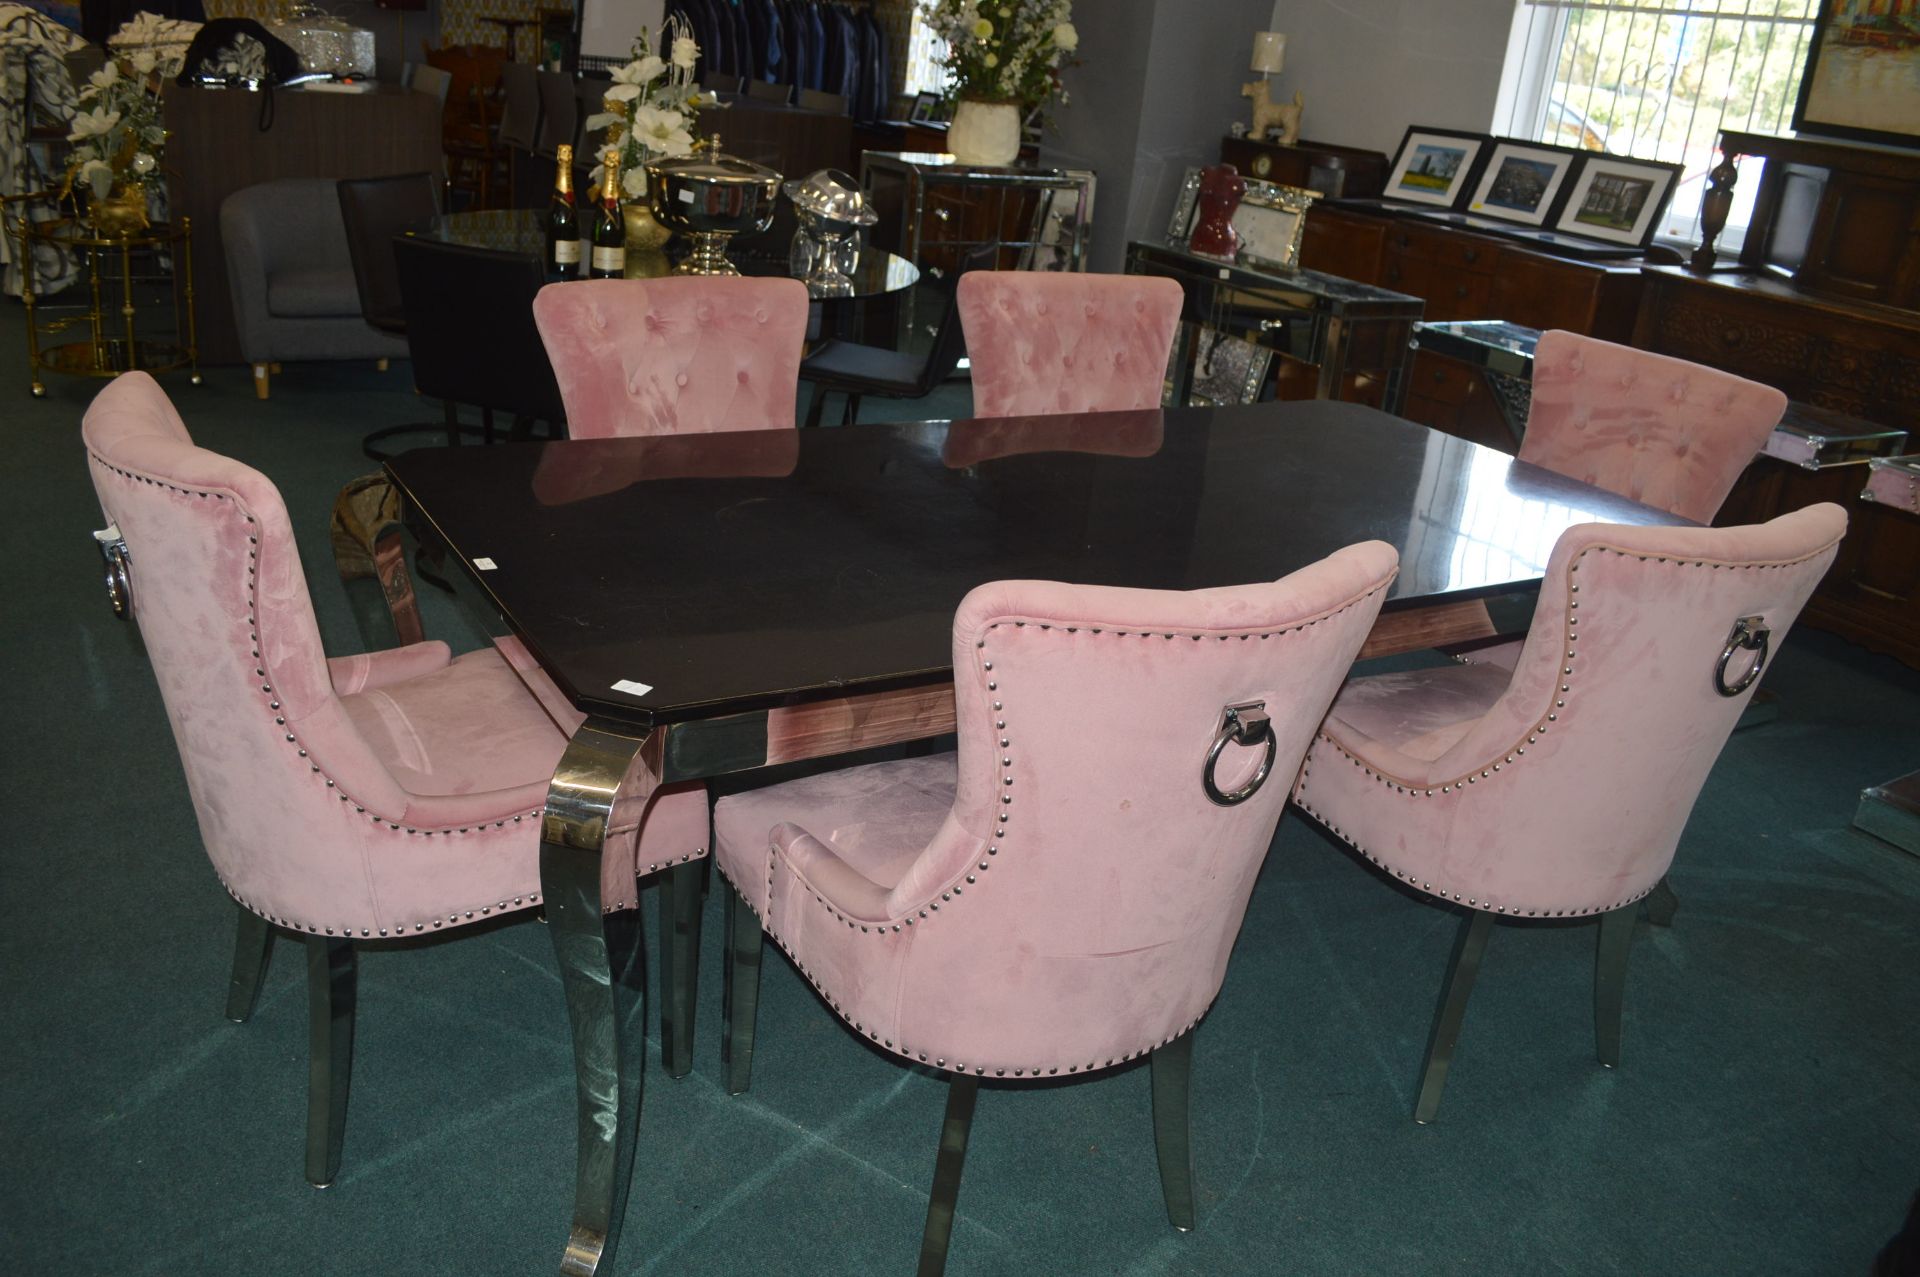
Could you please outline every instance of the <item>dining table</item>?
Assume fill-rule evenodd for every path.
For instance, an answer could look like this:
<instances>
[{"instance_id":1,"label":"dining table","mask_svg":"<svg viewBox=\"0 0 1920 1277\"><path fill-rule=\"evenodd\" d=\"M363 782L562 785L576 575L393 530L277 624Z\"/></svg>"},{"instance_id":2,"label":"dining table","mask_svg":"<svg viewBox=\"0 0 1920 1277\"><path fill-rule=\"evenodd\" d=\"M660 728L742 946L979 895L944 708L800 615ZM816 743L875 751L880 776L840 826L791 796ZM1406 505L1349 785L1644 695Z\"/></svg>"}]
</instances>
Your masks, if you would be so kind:
<instances>
[{"instance_id":1,"label":"dining table","mask_svg":"<svg viewBox=\"0 0 1920 1277\"><path fill-rule=\"evenodd\" d=\"M1280 578L1350 543L1376 538L1397 547L1401 564L1362 659L1489 636L1485 600L1538 587L1555 541L1574 524L1672 524L1672 515L1359 404L1318 401L548 442L412 450L385 463L419 537L441 542L583 720L555 770L541 823L540 884L571 1026L577 1105L576 1202L559 1268L564 1275L610 1272L620 1233L635 1146L644 1045L637 909L602 914L601 853L611 829L662 784L746 773L944 736L954 730L950 625L962 596L985 581L1014 578L1187 591ZM685 1071L689 1043L662 1038L669 1073Z\"/></svg>"}]
</instances>

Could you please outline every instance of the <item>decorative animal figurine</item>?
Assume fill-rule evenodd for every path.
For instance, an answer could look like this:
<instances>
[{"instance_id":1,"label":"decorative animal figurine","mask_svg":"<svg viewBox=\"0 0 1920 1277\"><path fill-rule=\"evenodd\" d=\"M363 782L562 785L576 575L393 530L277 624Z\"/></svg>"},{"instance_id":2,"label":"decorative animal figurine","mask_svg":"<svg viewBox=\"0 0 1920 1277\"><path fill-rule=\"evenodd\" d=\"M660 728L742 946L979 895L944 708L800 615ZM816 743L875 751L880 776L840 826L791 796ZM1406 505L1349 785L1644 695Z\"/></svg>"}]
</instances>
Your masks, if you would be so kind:
<instances>
[{"instance_id":1,"label":"decorative animal figurine","mask_svg":"<svg viewBox=\"0 0 1920 1277\"><path fill-rule=\"evenodd\" d=\"M1269 97L1269 82L1264 79L1242 85L1242 96L1253 100L1253 117L1250 136L1257 140L1267 140L1270 131L1276 131L1278 135L1272 139L1283 145L1291 145L1298 141L1304 98L1300 91L1296 91L1290 104L1272 102Z\"/></svg>"}]
</instances>

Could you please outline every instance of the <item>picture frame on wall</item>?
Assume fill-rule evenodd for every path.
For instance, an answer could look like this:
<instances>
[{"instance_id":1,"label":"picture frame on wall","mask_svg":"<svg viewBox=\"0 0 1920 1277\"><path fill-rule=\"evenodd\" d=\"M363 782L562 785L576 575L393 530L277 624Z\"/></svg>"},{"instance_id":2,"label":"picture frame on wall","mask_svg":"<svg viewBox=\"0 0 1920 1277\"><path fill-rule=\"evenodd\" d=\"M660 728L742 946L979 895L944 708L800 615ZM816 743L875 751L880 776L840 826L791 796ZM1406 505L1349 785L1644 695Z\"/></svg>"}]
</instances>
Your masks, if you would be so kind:
<instances>
[{"instance_id":1,"label":"picture frame on wall","mask_svg":"<svg viewBox=\"0 0 1920 1277\"><path fill-rule=\"evenodd\" d=\"M1807 59L1792 117L1793 131L1920 149L1920 41L1908 15L1906 22L1888 10L1902 7L1822 0L1809 40Z\"/></svg>"},{"instance_id":2,"label":"picture frame on wall","mask_svg":"<svg viewBox=\"0 0 1920 1277\"><path fill-rule=\"evenodd\" d=\"M1167 239L1170 244L1185 247L1190 233L1198 198L1202 169L1196 166L1187 168L1180 186L1177 190L1173 210L1167 227Z\"/></svg>"},{"instance_id":3,"label":"picture frame on wall","mask_svg":"<svg viewBox=\"0 0 1920 1277\"><path fill-rule=\"evenodd\" d=\"M1682 166L1676 163L1631 159L1600 154L1586 154L1572 181L1553 228L1560 233L1644 249L1650 242L1671 199Z\"/></svg>"},{"instance_id":4,"label":"picture frame on wall","mask_svg":"<svg viewBox=\"0 0 1920 1277\"><path fill-rule=\"evenodd\" d=\"M1409 127L1397 151L1383 191L1385 201L1418 204L1436 208L1451 208L1460 203L1479 167L1482 154L1491 140L1484 134L1418 126Z\"/></svg>"},{"instance_id":5,"label":"picture frame on wall","mask_svg":"<svg viewBox=\"0 0 1920 1277\"><path fill-rule=\"evenodd\" d=\"M1250 180L1245 195L1230 220L1241 239L1240 259L1250 264L1274 269L1291 270L1297 268L1307 211L1322 194L1308 189Z\"/></svg>"},{"instance_id":6,"label":"picture frame on wall","mask_svg":"<svg viewBox=\"0 0 1920 1277\"><path fill-rule=\"evenodd\" d=\"M1498 140L1490 152L1466 208L1468 213L1487 218L1535 227L1545 225L1568 178L1582 154L1578 150L1510 140Z\"/></svg>"}]
</instances>

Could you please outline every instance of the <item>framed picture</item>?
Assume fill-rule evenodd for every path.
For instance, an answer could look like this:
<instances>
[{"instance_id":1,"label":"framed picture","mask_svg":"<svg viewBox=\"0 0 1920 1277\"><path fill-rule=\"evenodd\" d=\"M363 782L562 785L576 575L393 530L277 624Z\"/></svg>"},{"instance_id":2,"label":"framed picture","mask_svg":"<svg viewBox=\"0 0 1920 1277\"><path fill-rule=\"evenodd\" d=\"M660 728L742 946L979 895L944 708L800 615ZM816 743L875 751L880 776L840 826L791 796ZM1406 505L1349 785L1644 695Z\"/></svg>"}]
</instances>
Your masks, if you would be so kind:
<instances>
[{"instance_id":1,"label":"framed picture","mask_svg":"<svg viewBox=\"0 0 1920 1277\"><path fill-rule=\"evenodd\" d=\"M1249 181L1246 193L1230 220L1241 238L1240 258L1252 264L1288 270L1296 268L1307 211L1320 192L1256 181Z\"/></svg>"},{"instance_id":2,"label":"framed picture","mask_svg":"<svg viewBox=\"0 0 1920 1277\"><path fill-rule=\"evenodd\" d=\"M1793 130L1910 147L1920 147L1920 27L1916 27L1910 5L1853 3L1840 0L1822 0L1809 43L1808 57L1792 118Z\"/></svg>"},{"instance_id":3,"label":"framed picture","mask_svg":"<svg viewBox=\"0 0 1920 1277\"><path fill-rule=\"evenodd\" d=\"M1643 248L1649 243L1671 198L1681 164L1587 154L1571 184L1571 190L1553 227L1558 232Z\"/></svg>"},{"instance_id":4,"label":"framed picture","mask_svg":"<svg viewBox=\"0 0 1920 1277\"><path fill-rule=\"evenodd\" d=\"M1383 196L1391 201L1404 201L1439 207L1452 207L1460 200L1476 167L1476 163L1489 139L1485 135L1412 126L1403 139L1384 187Z\"/></svg>"},{"instance_id":5,"label":"framed picture","mask_svg":"<svg viewBox=\"0 0 1920 1277\"><path fill-rule=\"evenodd\" d=\"M940 95L930 91L921 91L916 95L908 118L911 123L921 124L936 123L942 120Z\"/></svg>"},{"instance_id":6,"label":"framed picture","mask_svg":"<svg viewBox=\"0 0 1920 1277\"><path fill-rule=\"evenodd\" d=\"M1200 328L1195 335L1193 372L1187 403L1198 406L1217 406L1257 402L1266 379L1272 352L1267 348L1211 328Z\"/></svg>"},{"instance_id":7,"label":"framed picture","mask_svg":"<svg viewBox=\"0 0 1920 1277\"><path fill-rule=\"evenodd\" d=\"M1580 155L1576 150L1501 140L1493 148L1466 209L1470 214L1539 227L1545 224L1566 179Z\"/></svg>"},{"instance_id":8,"label":"framed picture","mask_svg":"<svg viewBox=\"0 0 1920 1277\"><path fill-rule=\"evenodd\" d=\"M1202 170L1198 167L1189 167L1185 172L1182 183L1177 192L1167 231L1168 242L1183 248L1187 242L1196 208Z\"/></svg>"}]
</instances>

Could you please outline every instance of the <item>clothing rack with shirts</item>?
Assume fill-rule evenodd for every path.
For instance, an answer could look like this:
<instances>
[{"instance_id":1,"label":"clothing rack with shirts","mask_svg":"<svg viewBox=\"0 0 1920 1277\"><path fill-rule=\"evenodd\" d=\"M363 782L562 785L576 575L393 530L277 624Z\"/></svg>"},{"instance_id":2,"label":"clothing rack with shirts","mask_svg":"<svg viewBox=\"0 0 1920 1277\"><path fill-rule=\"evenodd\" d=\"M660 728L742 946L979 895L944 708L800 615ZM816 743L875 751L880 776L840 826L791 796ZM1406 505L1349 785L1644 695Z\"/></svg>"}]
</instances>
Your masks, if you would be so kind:
<instances>
[{"instance_id":1,"label":"clothing rack with shirts","mask_svg":"<svg viewBox=\"0 0 1920 1277\"><path fill-rule=\"evenodd\" d=\"M887 32L870 0L854 3L843 0L669 0L666 13L683 19L702 50L701 77L738 77L837 95L847 100L849 114L863 123L886 118L894 89L891 51Z\"/></svg>"}]
</instances>

